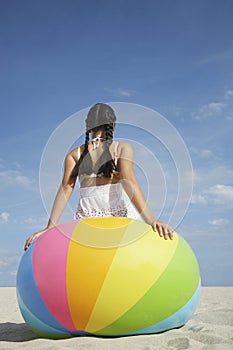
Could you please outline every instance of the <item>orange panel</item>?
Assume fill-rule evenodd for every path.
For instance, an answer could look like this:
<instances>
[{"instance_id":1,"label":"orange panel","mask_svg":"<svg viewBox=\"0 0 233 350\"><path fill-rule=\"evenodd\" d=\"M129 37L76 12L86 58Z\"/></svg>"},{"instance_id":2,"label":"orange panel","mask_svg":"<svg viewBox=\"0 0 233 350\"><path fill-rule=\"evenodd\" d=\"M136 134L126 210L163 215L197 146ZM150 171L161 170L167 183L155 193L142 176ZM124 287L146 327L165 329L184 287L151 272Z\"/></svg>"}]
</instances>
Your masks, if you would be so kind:
<instances>
[{"instance_id":1,"label":"orange panel","mask_svg":"<svg viewBox=\"0 0 233 350\"><path fill-rule=\"evenodd\" d=\"M84 330L88 321L101 289L107 273L110 267L115 254L117 250L117 242L120 243L127 226L122 224L117 227L115 222L112 222L114 229L114 247L106 248L94 247L97 241L96 234L98 237L98 225L93 225L93 220L91 226L89 219L84 219L78 223L72 235L67 258L67 269L66 273L67 283L67 295L71 316L74 324L77 330ZM104 236L108 235L109 230L104 232ZM87 236L88 237L87 241L88 245L84 245ZM128 223L133 220L126 219ZM111 226L111 222L107 219L109 225ZM103 230L101 230L101 237L103 233Z\"/></svg>"}]
</instances>

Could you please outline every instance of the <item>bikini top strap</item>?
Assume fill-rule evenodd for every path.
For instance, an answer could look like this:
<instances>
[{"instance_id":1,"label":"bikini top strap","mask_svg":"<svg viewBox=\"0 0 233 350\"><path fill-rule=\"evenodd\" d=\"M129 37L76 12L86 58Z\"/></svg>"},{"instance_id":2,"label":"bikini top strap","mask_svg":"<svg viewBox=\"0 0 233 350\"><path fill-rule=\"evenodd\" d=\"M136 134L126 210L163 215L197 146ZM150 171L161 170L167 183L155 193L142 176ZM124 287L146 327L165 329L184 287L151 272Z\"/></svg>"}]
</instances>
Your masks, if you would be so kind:
<instances>
[{"instance_id":1,"label":"bikini top strap","mask_svg":"<svg viewBox=\"0 0 233 350\"><path fill-rule=\"evenodd\" d=\"M117 151L119 144L118 140L117 142L116 140L114 147L114 163L116 167L118 159L117 155Z\"/></svg>"},{"instance_id":2,"label":"bikini top strap","mask_svg":"<svg viewBox=\"0 0 233 350\"><path fill-rule=\"evenodd\" d=\"M119 144L118 140L117 142L116 140L114 147L114 164L117 165L118 157L117 152ZM77 152L77 159L79 160L81 155L81 151L80 147L78 147Z\"/></svg>"},{"instance_id":3,"label":"bikini top strap","mask_svg":"<svg viewBox=\"0 0 233 350\"><path fill-rule=\"evenodd\" d=\"M81 151L79 146L77 152L77 159L79 160L81 155Z\"/></svg>"}]
</instances>

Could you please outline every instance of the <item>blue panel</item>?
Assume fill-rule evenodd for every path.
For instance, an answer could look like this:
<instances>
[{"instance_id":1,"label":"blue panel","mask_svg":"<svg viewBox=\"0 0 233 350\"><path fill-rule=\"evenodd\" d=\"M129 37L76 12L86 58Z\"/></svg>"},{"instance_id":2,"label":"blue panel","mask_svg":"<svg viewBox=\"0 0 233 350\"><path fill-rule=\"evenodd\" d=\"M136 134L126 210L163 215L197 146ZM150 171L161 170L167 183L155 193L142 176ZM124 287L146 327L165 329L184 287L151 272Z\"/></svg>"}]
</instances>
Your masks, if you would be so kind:
<instances>
[{"instance_id":1,"label":"blue panel","mask_svg":"<svg viewBox=\"0 0 233 350\"><path fill-rule=\"evenodd\" d=\"M38 291L35 281L33 273L32 264L32 258L33 250L36 240L27 250L22 257L19 266L17 274L17 280L16 284L18 293L24 304L29 311L37 318L42 322L47 325L51 327L61 331L62 333L66 333L70 334L70 331L62 326L53 316L49 311L43 301Z\"/></svg>"},{"instance_id":2,"label":"blue panel","mask_svg":"<svg viewBox=\"0 0 233 350\"><path fill-rule=\"evenodd\" d=\"M72 331L71 334L73 336L92 336L95 334L87 332L79 330L75 330L77 331Z\"/></svg>"},{"instance_id":3,"label":"blue panel","mask_svg":"<svg viewBox=\"0 0 233 350\"><path fill-rule=\"evenodd\" d=\"M39 331L40 332L45 333L49 335L60 335L64 334L64 336L68 336L66 335L71 333L63 333L59 330L51 327L41 321L34 315L31 312L26 306L22 300L17 290L17 296L20 309L23 317L26 322L29 325L34 329Z\"/></svg>"}]
</instances>

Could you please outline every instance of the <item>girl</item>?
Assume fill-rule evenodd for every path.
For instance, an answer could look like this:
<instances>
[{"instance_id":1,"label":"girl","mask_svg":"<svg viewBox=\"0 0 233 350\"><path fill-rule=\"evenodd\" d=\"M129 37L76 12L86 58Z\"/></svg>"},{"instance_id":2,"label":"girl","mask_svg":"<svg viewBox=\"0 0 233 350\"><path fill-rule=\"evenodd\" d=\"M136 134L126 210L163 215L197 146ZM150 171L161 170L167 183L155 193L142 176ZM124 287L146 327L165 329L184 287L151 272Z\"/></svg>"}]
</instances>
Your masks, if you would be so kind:
<instances>
[{"instance_id":1,"label":"girl","mask_svg":"<svg viewBox=\"0 0 233 350\"><path fill-rule=\"evenodd\" d=\"M173 231L170 226L156 219L145 200L144 196L134 174L134 168L133 151L131 145L125 142L118 142L113 139L113 135L116 119L115 113L111 107L105 104L100 103L93 106L89 111L86 120L86 133L85 144L73 150L66 156L64 168L64 173L61 185L57 193L49 221L47 227L43 230L35 233L25 241L25 251L33 241L47 230L57 225L58 221L74 189L77 177L79 179L80 189L80 198L77 209L76 218L103 216L114 216L129 217L135 219L140 215L161 237L173 239Z\"/></svg>"}]
</instances>

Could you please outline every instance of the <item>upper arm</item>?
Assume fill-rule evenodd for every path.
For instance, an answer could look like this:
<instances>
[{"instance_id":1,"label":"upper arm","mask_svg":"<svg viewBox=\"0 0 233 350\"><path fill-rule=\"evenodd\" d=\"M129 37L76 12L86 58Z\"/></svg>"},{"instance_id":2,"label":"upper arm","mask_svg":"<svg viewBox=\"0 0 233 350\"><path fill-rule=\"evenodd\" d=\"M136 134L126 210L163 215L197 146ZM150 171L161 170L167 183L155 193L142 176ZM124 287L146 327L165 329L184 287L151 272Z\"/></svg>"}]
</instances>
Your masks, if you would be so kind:
<instances>
[{"instance_id":1,"label":"upper arm","mask_svg":"<svg viewBox=\"0 0 233 350\"><path fill-rule=\"evenodd\" d=\"M128 143L124 142L123 144L122 142L120 154L118 162L119 170L121 178L126 179L133 179L134 177L134 154L132 146Z\"/></svg>"},{"instance_id":2,"label":"upper arm","mask_svg":"<svg viewBox=\"0 0 233 350\"><path fill-rule=\"evenodd\" d=\"M62 186L67 187L65 186L69 186L73 188L75 186L76 178L75 178L72 176L71 175L74 168L76 164L76 162L72 154L70 153L66 156L64 164L64 173L62 182Z\"/></svg>"}]
</instances>

